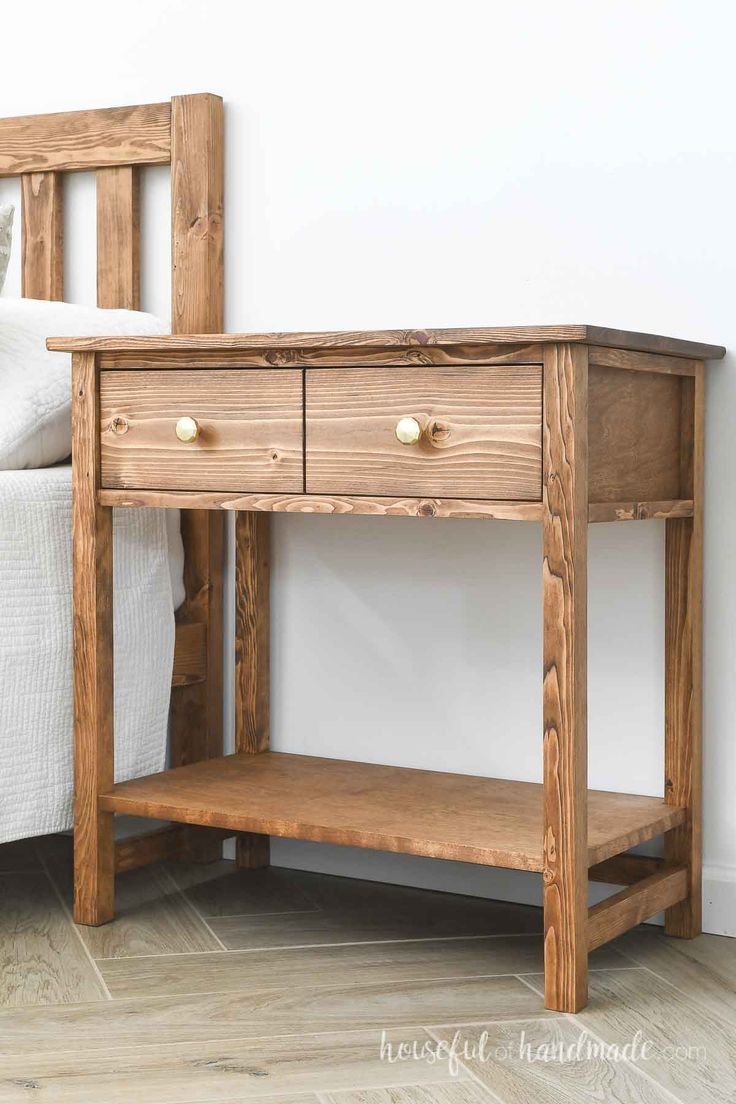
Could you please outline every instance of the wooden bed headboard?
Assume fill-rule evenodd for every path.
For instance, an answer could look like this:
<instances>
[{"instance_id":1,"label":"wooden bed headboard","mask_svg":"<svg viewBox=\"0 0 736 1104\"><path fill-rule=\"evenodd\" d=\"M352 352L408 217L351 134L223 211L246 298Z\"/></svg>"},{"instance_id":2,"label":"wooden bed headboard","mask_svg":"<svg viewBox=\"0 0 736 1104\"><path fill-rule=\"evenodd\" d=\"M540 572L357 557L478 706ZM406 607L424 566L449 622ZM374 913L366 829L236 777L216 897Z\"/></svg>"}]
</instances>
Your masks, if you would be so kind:
<instances>
[{"instance_id":1,"label":"wooden bed headboard","mask_svg":"<svg viewBox=\"0 0 736 1104\"><path fill-rule=\"evenodd\" d=\"M221 332L223 321L223 102L217 95L177 96L167 103L0 119L0 177L21 177L22 295L29 298L63 300L63 182L65 172L94 171L97 196L97 300L99 307L140 308L139 168L148 165L171 164L172 333ZM178 614L170 724L172 766L222 754L222 618L224 519L208 511L182 511L182 529L185 551L185 602ZM151 860L151 848L169 855L183 839L178 829L147 848L128 848L118 865L122 868ZM214 858L221 844L204 830L197 837L196 858ZM191 833L185 845L193 858Z\"/></svg>"}]
</instances>

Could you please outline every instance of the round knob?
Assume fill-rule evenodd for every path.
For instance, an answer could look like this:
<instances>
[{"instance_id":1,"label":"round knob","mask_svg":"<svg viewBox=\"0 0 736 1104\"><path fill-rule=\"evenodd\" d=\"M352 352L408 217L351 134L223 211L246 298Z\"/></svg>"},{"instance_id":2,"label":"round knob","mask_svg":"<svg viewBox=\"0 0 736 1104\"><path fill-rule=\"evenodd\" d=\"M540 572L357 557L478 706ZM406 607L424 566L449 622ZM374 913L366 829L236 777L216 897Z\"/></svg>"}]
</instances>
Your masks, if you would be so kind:
<instances>
[{"instance_id":1,"label":"round knob","mask_svg":"<svg viewBox=\"0 0 736 1104\"><path fill-rule=\"evenodd\" d=\"M407 416L400 419L397 424L395 430L395 434L399 442L405 445L414 445L420 440L422 433L422 427L415 417Z\"/></svg>"},{"instance_id":2,"label":"round knob","mask_svg":"<svg viewBox=\"0 0 736 1104\"><path fill-rule=\"evenodd\" d=\"M193 417L185 416L178 419L175 429L176 435L181 442L190 443L196 440L199 435L200 428L197 422Z\"/></svg>"}]
</instances>

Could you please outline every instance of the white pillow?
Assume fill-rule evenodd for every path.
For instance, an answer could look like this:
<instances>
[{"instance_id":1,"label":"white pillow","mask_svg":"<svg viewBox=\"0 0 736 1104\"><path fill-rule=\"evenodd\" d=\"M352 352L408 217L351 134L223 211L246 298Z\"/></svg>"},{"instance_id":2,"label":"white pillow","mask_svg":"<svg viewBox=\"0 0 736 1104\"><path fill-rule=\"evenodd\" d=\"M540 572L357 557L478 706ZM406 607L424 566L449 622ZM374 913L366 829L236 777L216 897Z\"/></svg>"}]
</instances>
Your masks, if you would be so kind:
<instances>
[{"instance_id":1,"label":"white pillow","mask_svg":"<svg viewBox=\"0 0 736 1104\"><path fill-rule=\"evenodd\" d=\"M4 285L9 262L12 238L12 230L14 211L13 205L2 205L0 208L0 294Z\"/></svg>"},{"instance_id":2,"label":"white pillow","mask_svg":"<svg viewBox=\"0 0 736 1104\"><path fill-rule=\"evenodd\" d=\"M45 345L46 338L52 336L146 335L168 333L167 327L157 318L144 312L92 308L42 300L0 298L0 469L40 468L52 465L67 458L71 452L71 409L70 356L65 353L49 352Z\"/></svg>"}]
</instances>

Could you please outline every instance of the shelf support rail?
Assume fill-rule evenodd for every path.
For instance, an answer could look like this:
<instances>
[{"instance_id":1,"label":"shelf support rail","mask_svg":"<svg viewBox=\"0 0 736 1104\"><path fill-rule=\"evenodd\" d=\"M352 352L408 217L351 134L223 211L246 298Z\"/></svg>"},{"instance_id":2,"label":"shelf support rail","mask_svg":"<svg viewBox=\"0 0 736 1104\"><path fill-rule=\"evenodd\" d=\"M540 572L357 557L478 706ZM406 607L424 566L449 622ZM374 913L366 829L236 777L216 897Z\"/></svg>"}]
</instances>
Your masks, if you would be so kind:
<instances>
[{"instance_id":1,"label":"shelf support rail","mask_svg":"<svg viewBox=\"0 0 736 1104\"><path fill-rule=\"evenodd\" d=\"M594 950L659 912L667 909L687 899L689 894L689 874L686 865L673 866L662 864L659 870L631 884L592 907L588 911L588 952Z\"/></svg>"}]
</instances>

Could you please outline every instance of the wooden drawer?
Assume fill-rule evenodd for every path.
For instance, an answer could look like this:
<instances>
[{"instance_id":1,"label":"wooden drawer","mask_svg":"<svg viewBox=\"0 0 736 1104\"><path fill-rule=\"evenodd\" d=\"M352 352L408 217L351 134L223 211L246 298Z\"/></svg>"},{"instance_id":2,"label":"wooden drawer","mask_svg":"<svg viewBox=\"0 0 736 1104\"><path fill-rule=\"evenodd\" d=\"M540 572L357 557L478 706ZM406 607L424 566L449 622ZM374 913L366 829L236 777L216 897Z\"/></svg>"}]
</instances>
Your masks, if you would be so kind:
<instances>
[{"instance_id":1,"label":"wooden drawer","mask_svg":"<svg viewBox=\"0 0 736 1104\"><path fill-rule=\"evenodd\" d=\"M302 372L297 369L172 370L104 371L100 374L101 475L103 487L300 493L303 489L303 447ZM176 423L183 415L195 419L199 429L198 438L186 444L177 438Z\"/></svg>"},{"instance_id":2,"label":"wooden drawer","mask_svg":"<svg viewBox=\"0 0 736 1104\"><path fill-rule=\"evenodd\" d=\"M357 369L308 369L306 373L306 488L308 493L423 496L505 500L539 500L541 496L541 448L542 374L541 365L518 365L505 367L408 367ZM415 418L423 432L417 444L402 445L395 434L398 421L406 417Z\"/></svg>"}]
</instances>

